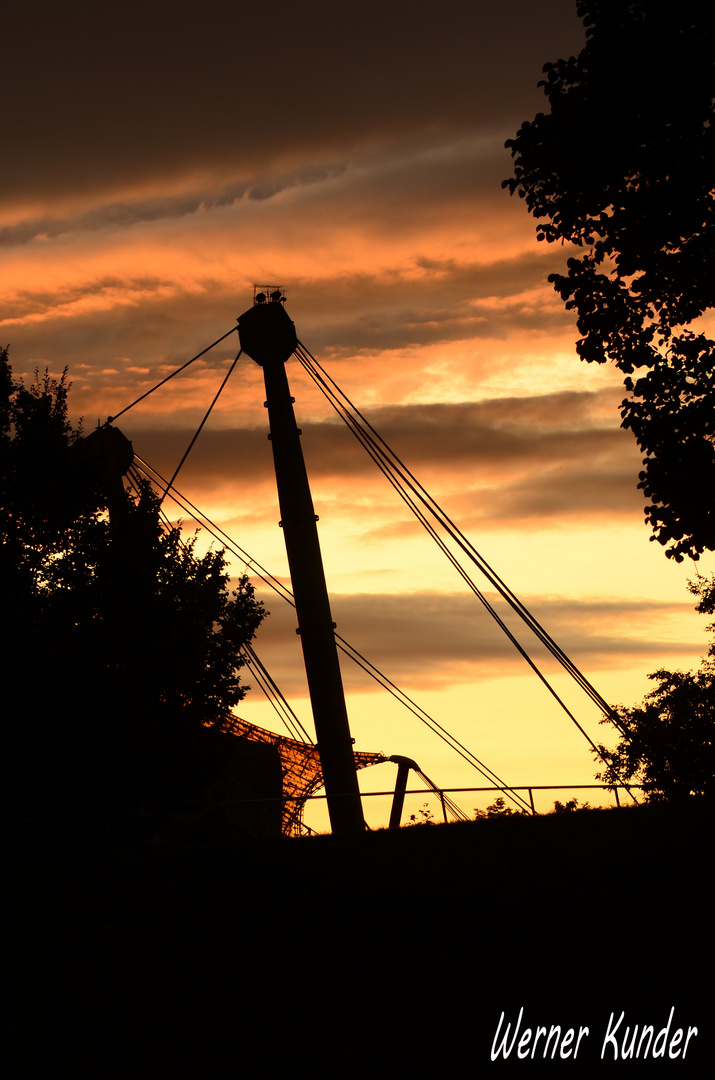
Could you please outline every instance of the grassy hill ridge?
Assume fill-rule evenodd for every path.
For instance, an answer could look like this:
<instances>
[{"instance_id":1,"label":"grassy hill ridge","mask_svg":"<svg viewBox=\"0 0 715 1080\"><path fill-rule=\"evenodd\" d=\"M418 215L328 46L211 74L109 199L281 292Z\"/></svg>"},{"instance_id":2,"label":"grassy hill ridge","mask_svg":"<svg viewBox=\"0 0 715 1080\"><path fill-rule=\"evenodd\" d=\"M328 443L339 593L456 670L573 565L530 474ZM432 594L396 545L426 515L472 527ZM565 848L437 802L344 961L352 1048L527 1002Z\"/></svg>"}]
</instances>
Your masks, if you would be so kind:
<instances>
[{"instance_id":1,"label":"grassy hill ridge","mask_svg":"<svg viewBox=\"0 0 715 1080\"><path fill-rule=\"evenodd\" d=\"M219 1063L231 1048L258 1041L268 1058L306 1038L312 1048L326 1023L350 1061L381 1072L411 1060L413 1067L449 1062L457 1052L490 1071L533 1070L538 1061L490 1061L490 1049L501 1012L515 1022L522 1007L529 1022L590 1025L593 1068L602 1066L595 1037L614 1011L635 1023L663 1025L674 1007L674 1021L699 1025L687 1062L650 1062L649 1069L678 1067L678 1076L711 1058L712 1009L704 979L712 969L711 856L714 809L707 801L691 800L680 806L662 805L413 827L358 836L101 852L26 862L12 869L15 940L10 974L17 991L8 1026L12 1042L39 1062L43 1047L26 1036L39 1017L55 1056L70 1060L76 1077L172 1075L137 1053L137 1045L155 1046L158 1030L166 1056L197 1041L205 1060L201 1077L223 1076ZM630 1076L637 1065L624 1061L619 1066Z\"/></svg>"}]
</instances>

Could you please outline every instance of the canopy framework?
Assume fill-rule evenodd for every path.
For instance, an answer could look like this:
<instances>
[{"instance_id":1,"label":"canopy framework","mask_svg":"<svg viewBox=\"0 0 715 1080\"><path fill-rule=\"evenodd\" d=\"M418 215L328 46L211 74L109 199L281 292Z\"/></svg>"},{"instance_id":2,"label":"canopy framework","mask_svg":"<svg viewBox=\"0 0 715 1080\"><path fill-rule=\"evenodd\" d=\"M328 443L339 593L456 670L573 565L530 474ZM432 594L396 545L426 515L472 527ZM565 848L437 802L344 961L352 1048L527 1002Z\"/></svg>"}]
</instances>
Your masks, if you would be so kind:
<instances>
[{"instance_id":1,"label":"canopy framework","mask_svg":"<svg viewBox=\"0 0 715 1080\"><path fill-rule=\"evenodd\" d=\"M291 354L298 360L388 480L448 558L459 574L598 756L601 752L529 654L472 579L461 559L475 565L504 601L574 680L609 721L622 731L618 716L516 596L504 583L385 442L295 335L295 330L282 305L286 301L282 288L254 285L254 307L239 318L239 332L244 354L260 353L256 361L265 368L283 367ZM417 706L339 635L334 634L337 646L383 686L481 773L499 781L515 804L533 812L519 794L502 781L470 752ZM263 581L295 607L295 598L242 549L238 549ZM229 335L230 331L124 409L123 414ZM277 323L275 338L267 352L255 332L268 321ZM178 495L173 482L161 479L164 494L176 500ZM159 474L141 462L146 476L155 484ZM299 436L291 408L289 428ZM228 380L226 376L209 412ZM284 397L292 403L286 385ZM381 755L367 755L382 761ZM228 547L238 548L231 540ZM221 541L230 539L221 533ZM635 798L624 784L634 802Z\"/></svg>"},{"instance_id":2,"label":"canopy framework","mask_svg":"<svg viewBox=\"0 0 715 1080\"><path fill-rule=\"evenodd\" d=\"M303 836L306 830L303 821L306 802L324 784L319 752L315 745L300 742L256 726L232 715L225 722L222 730L250 741L270 744L278 750L283 770L282 834L286 836ZM388 760L382 753L354 752L356 770L382 763Z\"/></svg>"}]
</instances>

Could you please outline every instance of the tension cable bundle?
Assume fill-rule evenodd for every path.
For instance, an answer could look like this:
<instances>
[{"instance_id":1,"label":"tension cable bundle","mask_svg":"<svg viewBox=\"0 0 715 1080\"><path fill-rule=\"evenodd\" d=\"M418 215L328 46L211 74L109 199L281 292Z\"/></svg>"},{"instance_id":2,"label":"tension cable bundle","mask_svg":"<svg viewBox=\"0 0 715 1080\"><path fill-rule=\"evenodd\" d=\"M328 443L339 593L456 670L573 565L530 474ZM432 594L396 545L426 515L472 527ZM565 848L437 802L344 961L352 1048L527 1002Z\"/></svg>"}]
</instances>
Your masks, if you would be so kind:
<instances>
[{"instance_id":1,"label":"tension cable bundle","mask_svg":"<svg viewBox=\"0 0 715 1080\"><path fill-rule=\"evenodd\" d=\"M339 634L335 633L337 647L379 685L490 783L500 788L517 806L531 812L529 804L519 793L511 790L501 778L389 679L382 671ZM219 543L243 562L245 566L284 601L294 607L293 592L250 555L173 486L169 494L180 509L188 513ZM250 672L293 737L301 741L313 742L267 671L260 662L251 646L243 653ZM160 490L166 490L167 481L142 459L135 455L136 471L149 480Z\"/></svg>"},{"instance_id":2,"label":"tension cable bundle","mask_svg":"<svg viewBox=\"0 0 715 1080\"><path fill-rule=\"evenodd\" d=\"M472 579L437 528L459 547L512 609L611 722L623 732L623 727L618 716L526 607L507 586L383 439L305 347L300 342L296 354L301 364L341 418L468 586L595 751L600 756L597 746L579 723L530 656Z\"/></svg>"},{"instance_id":3,"label":"tension cable bundle","mask_svg":"<svg viewBox=\"0 0 715 1080\"><path fill-rule=\"evenodd\" d=\"M335 382L302 343L298 343L295 356L341 418L483 606L600 758L598 748L464 567L450 546L449 541L480 571L495 590L610 721L623 733L624 727L617 715L522 602L508 587ZM245 562L262 581L294 607L293 594L174 488L176 478L241 356L240 350L169 481L139 458L135 458L140 472L162 490L162 501L169 493L179 507L188 511L222 544ZM500 778L405 694L357 650L336 633L337 647L488 780L505 789L511 800L530 809L525 800L507 787ZM247 666L293 737L308 738L307 733L250 646L244 656ZM234 332L233 328L108 420L112 422L184 370Z\"/></svg>"}]
</instances>

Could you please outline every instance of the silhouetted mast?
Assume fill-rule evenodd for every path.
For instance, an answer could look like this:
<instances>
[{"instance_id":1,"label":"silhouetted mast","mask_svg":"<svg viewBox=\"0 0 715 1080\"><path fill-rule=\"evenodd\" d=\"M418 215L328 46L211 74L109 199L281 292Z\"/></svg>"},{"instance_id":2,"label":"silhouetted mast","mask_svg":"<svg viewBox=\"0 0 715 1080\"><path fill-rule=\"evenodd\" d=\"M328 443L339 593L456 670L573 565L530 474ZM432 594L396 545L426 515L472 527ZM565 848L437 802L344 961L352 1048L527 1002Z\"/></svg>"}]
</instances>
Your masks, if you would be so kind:
<instances>
[{"instance_id":1,"label":"silhouetted mast","mask_svg":"<svg viewBox=\"0 0 715 1080\"><path fill-rule=\"evenodd\" d=\"M263 368L270 429L280 509L300 634L332 829L336 833L356 832L365 829L342 682L311 494L284 364L298 345L295 329L283 306L282 289L256 286L265 290L254 295L254 306L237 319L242 350Z\"/></svg>"}]
</instances>

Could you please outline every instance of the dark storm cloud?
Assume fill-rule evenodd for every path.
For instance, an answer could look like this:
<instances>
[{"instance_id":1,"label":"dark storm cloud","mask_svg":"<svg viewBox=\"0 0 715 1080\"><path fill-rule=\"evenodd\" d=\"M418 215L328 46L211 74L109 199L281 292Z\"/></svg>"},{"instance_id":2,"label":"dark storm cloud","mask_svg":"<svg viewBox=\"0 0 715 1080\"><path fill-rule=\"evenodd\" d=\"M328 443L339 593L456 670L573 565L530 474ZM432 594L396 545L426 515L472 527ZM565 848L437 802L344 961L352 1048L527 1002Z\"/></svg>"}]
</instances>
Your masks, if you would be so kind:
<instances>
[{"instance_id":1,"label":"dark storm cloud","mask_svg":"<svg viewBox=\"0 0 715 1080\"><path fill-rule=\"evenodd\" d=\"M494 525L501 523L545 523L562 518L585 518L589 516L626 517L630 520L637 520L638 511L642 513L644 500L637 488L636 472L637 460L632 460L630 453L624 455L622 440L611 438L607 449L605 440L591 443L591 447L597 454L609 450L606 465L591 461L588 440L583 440L575 449L575 462L564 456L559 458L552 472L543 472L544 459L537 459L538 475L532 475L521 481L491 489L483 505L465 516L463 527L482 522L486 518Z\"/></svg>"},{"instance_id":2,"label":"dark storm cloud","mask_svg":"<svg viewBox=\"0 0 715 1080\"><path fill-rule=\"evenodd\" d=\"M108 275L99 279L80 284L64 285L54 290L42 289L22 289L14 294L12 302L12 314L6 312L6 322L21 320L29 316L39 316L63 319L67 310L81 301L90 298L112 297L113 302L121 301L124 297L140 297L144 303L151 304L160 290L173 287L173 283L167 278L149 277L124 278ZM52 326L49 333L56 333L56 326Z\"/></svg>"},{"instance_id":3,"label":"dark storm cloud","mask_svg":"<svg viewBox=\"0 0 715 1080\"><path fill-rule=\"evenodd\" d=\"M293 282L291 291L300 306L301 326L299 335L312 351L334 357L479 338L502 339L523 328L533 333L557 331L572 327L573 319L547 292L544 300L537 309L523 294L543 287L550 272L563 270L563 253L547 250L543 254L533 253L481 263L436 260L418 256L413 265L426 271L423 278L403 273L357 274L320 282Z\"/></svg>"},{"instance_id":4,"label":"dark storm cloud","mask_svg":"<svg viewBox=\"0 0 715 1080\"><path fill-rule=\"evenodd\" d=\"M624 436L620 432L595 426L585 416L588 405L594 403L596 394L569 392L525 399L511 398L472 403L389 406L370 410L368 418L388 444L406 461L441 468L487 465L511 465L516 462L545 464L583 457L593 460L601 455L608 456L621 449ZM304 443L316 470L339 477L363 468L351 462L352 442L344 437L342 424L306 424ZM564 428L548 419L548 409L558 418L570 407L582 411L582 427L569 430L576 422L573 416Z\"/></svg>"},{"instance_id":5,"label":"dark storm cloud","mask_svg":"<svg viewBox=\"0 0 715 1080\"><path fill-rule=\"evenodd\" d=\"M531 254L477 264L417 257L394 272L337 275L327 280L295 279L290 282L289 309L300 338L318 356L336 358L391 349L481 338L505 338L521 329L542 333L569 328L574 320L548 293L538 307L525 294L542 287L549 273L562 268L563 254L548 250L543 254ZM80 364L102 369L119 354L139 365L164 363L178 366L227 330L250 300L249 283L220 281L210 277L195 279L190 290L171 277L167 267L161 275L122 277L112 274L51 290L24 288L5 300L3 331L34 362L51 362L58 369L69 366L71 375ZM76 306L88 298L105 301L103 309L86 311ZM232 345L222 347L217 355L228 355Z\"/></svg>"},{"instance_id":6,"label":"dark storm cloud","mask_svg":"<svg viewBox=\"0 0 715 1080\"><path fill-rule=\"evenodd\" d=\"M0 229L0 247L12 247L28 243L35 239L55 238L76 232L92 232L102 229L119 229L169 218L179 218L202 209L209 209L224 205L230 205L244 197L248 192L248 186L243 184L213 195L197 194L130 200L119 203L108 203L80 213L32 218Z\"/></svg>"},{"instance_id":7,"label":"dark storm cloud","mask_svg":"<svg viewBox=\"0 0 715 1080\"><path fill-rule=\"evenodd\" d=\"M384 141L438 140L464 130L511 128L522 120L523 101L539 102L534 88L544 62L578 50L584 36L570 0L531 3L527 0L462 0L444 9L430 0L342 3L315 0L269 6L224 0L179 5L160 0L106 6L75 0L59 5L49 0L30 0L3 8L4 151L13 168L3 171L5 194L21 198L122 188L154 178L221 171L241 180L282 161Z\"/></svg>"},{"instance_id":8,"label":"dark storm cloud","mask_svg":"<svg viewBox=\"0 0 715 1080\"><path fill-rule=\"evenodd\" d=\"M514 397L458 404L423 404L380 407L369 410L368 420L405 461L422 465L475 465L488 463L509 465L516 461L547 463L573 460L580 455L590 459L621 451L629 436L617 430L599 427L588 418L601 396L591 392L564 392L524 398ZM356 452L357 445L343 424L336 422L302 422L304 453L311 458L311 472L324 476L360 476L374 469L366 454ZM205 430L193 452L196 471L207 478L229 475L233 462L240 460L253 467L256 460L254 445L258 436L262 456L261 429L237 430ZM161 431L125 421L125 426L132 429L133 437L151 452L176 451L193 433L190 428ZM564 428L559 424L562 417L568 419Z\"/></svg>"},{"instance_id":9,"label":"dark storm cloud","mask_svg":"<svg viewBox=\"0 0 715 1080\"><path fill-rule=\"evenodd\" d=\"M241 310L247 306L251 294L246 283L241 283L244 295L238 299L236 290L207 278L196 282L191 290L184 289L168 276L140 276L124 278L108 275L53 290L24 289L5 302L4 333L13 344L13 358L18 365L49 364L54 371L68 366L70 377L78 382L80 373L92 377L97 398L104 398L99 372L121 356L135 365L146 366L159 377L167 373L163 367L178 367L230 329ZM230 354L235 342L231 337L226 344L202 362L214 365ZM97 309L84 310L76 305L89 298L105 302ZM118 411L119 401L106 401L101 411ZM135 396L134 385L127 387L122 406Z\"/></svg>"},{"instance_id":10,"label":"dark storm cloud","mask_svg":"<svg viewBox=\"0 0 715 1080\"><path fill-rule=\"evenodd\" d=\"M402 670L423 668L427 649L439 666L516 658L513 646L473 595L426 593L337 596L331 602L339 633L358 648L367 642ZM535 596L524 598L525 603L566 652L576 660L588 658L592 663L621 652L631 656L652 654L656 642L647 632L649 627L660 626L665 617L692 610L692 605L630 600L594 601ZM528 631L507 613L495 595L488 595L491 601L529 651L538 649ZM643 634L631 639L607 631L626 621L631 625L640 622ZM698 644L678 642L673 652L690 653Z\"/></svg>"},{"instance_id":11,"label":"dark storm cloud","mask_svg":"<svg viewBox=\"0 0 715 1080\"><path fill-rule=\"evenodd\" d=\"M482 311L475 305L476 310L439 308L427 309L410 306L394 312L370 312L342 324L331 322L327 327L317 327L312 337L314 349L324 349L327 355L336 357L394 349L402 349L478 339L506 338L518 328L558 331L570 326L572 320L560 310L543 310L536 320L530 312L524 312L522 300L515 299L513 303L496 310L487 307Z\"/></svg>"},{"instance_id":12,"label":"dark storm cloud","mask_svg":"<svg viewBox=\"0 0 715 1080\"><path fill-rule=\"evenodd\" d=\"M434 470L450 479L450 505L456 508L462 528L522 521L544 526L568 516L631 516L639 510L642 501L636 488L637 457L629 433L600 426L592 414L610 402L610 394L568 392L529 398L508 398L475 403L396 406L370 410L368 420L418 477ZM204 493L239 481L243 489L273 484L273 468L263 429L204 430L182 472L179 488L188 492L200 485ZM381 484L376 467L341 423L302 422L304 453L317 498L327 500L334 484L339 482L344 509L367 485ZM160 431L119 419L119 425L132 439L137 453L163 473L173 470L194 433L189 428ZM373 517L364 510L355 526L367 540L412 532L418 526L408 517L402 522L385 522L383 507ZM260 508L253 503L252 513L260 518ZM463 494L455 494L454 486L462 484ZM272 499L265 512L274 514ZM385 485L385 503L392 499Z\"/></svg>"},{"instance_id":13,"label":"dark storm cloud","mask_svg":"<svg viewBox=\"0 0 715 1080\"><path fill-rule=\"evenodd\" d=\"M390 157L368 146L351 154L350 168L345 160L335 159L317 166L305 162L288 169L280 161L272 171L254 173L249 181L207 184L203 175L178 194L169 191L126 196L122 201L95 199L89 208L81 205L57 206L50 214L27 218L0 228L0 247L18 246L39 238L46 240L79 232L114 231L151 223L174 220L227 207L240 208L246 215L255 211L255 204L268 202L281 194L300 189L300 217L316 216L317 211L309 205L319 198L322 218L339 211L341 224L354 218L362 229L396 232L402 230L413 232L416 218L434 215L434 208L441 203L457 214L461 205L473 214L476 197L489 204L504 204L500 184L509 164L500 136L486 140L473 136L442 147L393 147ZM330 183L342 178L342 184Z\"/></svg>"},{"instance_id":14,"label":"dark storm cloud","mask_svg":"<svg viewBox=\"0 0 715 1080\"><path fill-rule=\"evenodd\" d=\"M439 148L418 146L406 151L395 147L389 157L368 147L352 155L351 166L339 159L317 167L307 162L287 170L280 162L272 172L254 174L249 182L223 184L201 176L193 184L186 180L179 195L169 190L147 194L127 194L123 200L94 198L85 203L56 204L48 214L24 217L0 229L0 249L78 234L104 232L111 235L139 226L170 222L201 214L205 223L211 224L212 212L233 208L233 216L227 226L240 229L250 228L259 205L291 192L294 197L288 210L294 229L297 216L308 235L313 222L319 229L335 215L341 226L353 221L363 235L373 230L382 238L402 232L413 234L416 221L466 214L483 213L505 205L506 197L499 187L509 161L500 138L469 137ZM285 229L285 220L279 218L269 224Z\"/></svg>"},{"instance_id":15,"label":"dark storm cloud","mask_svg":"<svg viewBox=\"0 0 715 1080\"><path fill-rule=\"evenodd\" d=\"M426 688L485 675L510 668L512 674L529 673L524 660L473 595L422 592L409 594L332 595L331 606L339 634L397 683ZM700 643L679 641L664 646L660 632L669 619L692 611L692 605L642 600L572 600L559 597L522 597L527 606L571 659L585 671L625 665L656 654L691 657ZM255 648L285 693L306 693L300 650L293 639L296 615L276 598L270 600L271 615L260 629ZM546 654L522 624L500 608L500 600L488 595L521 644L546 673L561 670ZM341 661L345 682L350 690L371 690L375 684L346 659ZM641 629L637 636L624 636L624 627Z\"/></svg>"},{"instance_id":16,"label":"dark storm cloud","mask_svg":"<svg viewBox=\"0 0 715 1080\"><path fill-rule=\"evenodd\" d=\"M215 189L204 188L178 195L156 195L149 198L136 197L119 202L101 203L89 210L60 213L25 220L0 228L0 247L11 247L26 244L36 239L52 239L73 233L123 229L154 222L180 218L197 213L234 205L244 200L262 202L290 188L310 185L333 178L345 171L345 166L337 164L329 168L299 170L289 174L254 178L250 183L233 184Z\"/></svg>"}]
</instances>

